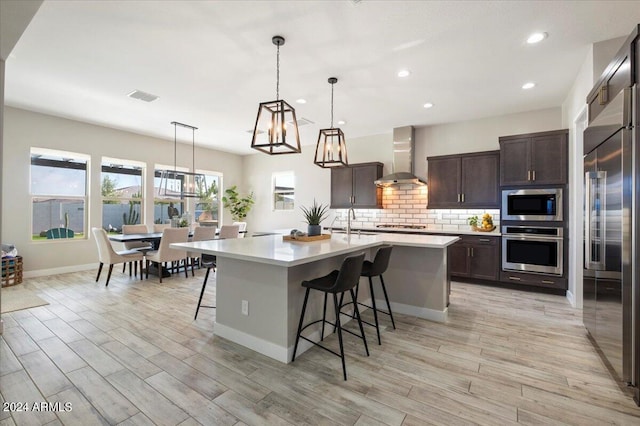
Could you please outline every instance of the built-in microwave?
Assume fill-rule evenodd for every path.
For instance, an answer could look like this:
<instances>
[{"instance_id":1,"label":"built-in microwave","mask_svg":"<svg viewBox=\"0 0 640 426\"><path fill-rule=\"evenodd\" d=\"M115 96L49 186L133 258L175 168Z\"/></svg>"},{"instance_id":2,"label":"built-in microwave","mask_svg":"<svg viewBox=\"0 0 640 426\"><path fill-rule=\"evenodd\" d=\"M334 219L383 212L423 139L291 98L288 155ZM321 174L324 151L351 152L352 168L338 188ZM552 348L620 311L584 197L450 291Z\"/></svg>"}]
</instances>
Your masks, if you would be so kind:
<instances>
[{"instance_id":1,"label":"built-in microwave","mask_svg":"<svg viewBox=\"0 0 640 426\"><path fill-rule=\"evenodd\" d=\"M553 188L551 189L511 189L502 191L502 203L501 220L505 221L563 221L563 215L562 188Z\"/></svg>"}]
</instances>

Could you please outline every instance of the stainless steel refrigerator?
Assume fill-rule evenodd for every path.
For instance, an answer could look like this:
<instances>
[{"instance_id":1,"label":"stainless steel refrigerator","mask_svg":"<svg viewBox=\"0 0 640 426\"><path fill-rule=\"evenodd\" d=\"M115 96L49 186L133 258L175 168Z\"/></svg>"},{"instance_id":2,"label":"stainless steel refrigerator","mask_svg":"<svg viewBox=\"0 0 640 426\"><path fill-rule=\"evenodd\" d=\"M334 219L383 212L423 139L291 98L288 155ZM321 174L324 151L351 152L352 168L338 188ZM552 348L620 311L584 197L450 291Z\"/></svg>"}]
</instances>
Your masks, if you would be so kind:
<instances>
[{"instance_id":1,"label":"stainless steel refrigerator","mask_svg":"<svg viewBox=\"0 0 640 426\"><path fill-rule=\"evenodd\" d=\"M583 321L593 340L614 375L623 384L635 384L636 372L634 332L634 312L637 308L633 300L634 287L633 270L633 223L635 215L633 203L634 191L634 156L632 140L633 132L633 88L622 89L607 106L591 123L584 133L584 182L585 186L584 219Z\"/></svg>"}]
</instances>

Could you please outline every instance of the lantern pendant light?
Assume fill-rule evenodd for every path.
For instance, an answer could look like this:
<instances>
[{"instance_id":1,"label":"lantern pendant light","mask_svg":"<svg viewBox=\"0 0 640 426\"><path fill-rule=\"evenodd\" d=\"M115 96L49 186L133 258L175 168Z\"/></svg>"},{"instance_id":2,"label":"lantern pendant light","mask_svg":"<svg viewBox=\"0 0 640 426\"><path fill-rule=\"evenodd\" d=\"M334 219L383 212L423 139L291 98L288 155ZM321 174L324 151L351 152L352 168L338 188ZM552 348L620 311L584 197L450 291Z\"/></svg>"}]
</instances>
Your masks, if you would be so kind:
<instances>
[{"instance_id":1,"label":"lantern pendant light","mask_svg":"<svg viewBox=\"0 0 640 426\"><path fill-rule=\"evenodd\" d=\"M166 198L199 198L208 191L208 188L205 175L201 173L196 173L195 168L195 133L196 127L174 121L170 123L174 126L174 170L161 170L158 196ZM192 130L192 172L177 171L177 129L178 125Z\"/></svg>"},{"instance_id":2,"label":"lantern pendant light","mask_svg":"<svg viewBox=\"0 0 640 426\"><path fill-rule=\"evenodd\" d=\"M315 164L321 167L326 168L342 166L348 166L345 136L341 129L333 127L333 121L334 85L339 80L333 76L327 80L331 85L331 128L320 130L317 143L314 161Z\"/></svg>"},{"instance_id":3,"label":"lantern pendant light","mask_svg":"<svg viewBox=\"0 0 640 426\"><path fill-rule=\"evenodd\" d=\"M295 109L283 100L279 99L279 54L280 46L284 45L285 39L280 36L274 36L271 41L277 46L276 89L276 100L267 102L260 103L252 138L251 147L270 155L288 154L301 152L299 135Z\"/></svg>"}]
</instances>

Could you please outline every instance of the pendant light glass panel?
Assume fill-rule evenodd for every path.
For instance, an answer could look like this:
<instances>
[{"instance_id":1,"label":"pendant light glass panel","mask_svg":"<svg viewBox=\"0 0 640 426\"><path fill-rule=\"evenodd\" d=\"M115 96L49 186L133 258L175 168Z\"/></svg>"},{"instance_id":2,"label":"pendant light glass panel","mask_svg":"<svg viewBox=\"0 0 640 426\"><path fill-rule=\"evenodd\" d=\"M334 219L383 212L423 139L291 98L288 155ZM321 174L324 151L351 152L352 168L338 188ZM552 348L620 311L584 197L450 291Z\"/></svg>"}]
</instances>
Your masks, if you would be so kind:
<instances>
[{"instance_id":1,"label":"pendant light glass panel","mask_svg":"<svg viewBox=\"0 0 640 426\"><path fill-rule=\"evenodd\" d=\"M271 155L297 153L301 152L295 109L283 100L277 100L268 102L260 103L252 140L251 147Z\"/></svg>"},{"instance_id":2,"label":"pendant light glass panel","mask_svg":"<svg viewBox=\"0 0 640 426\"><path fill-rule=\"evenodd\" d=\"M159 198L174 198L178 199L187 198L199 198L208 191L208 187L205 175L200 173L195 173L195 131L197 128L189 125L177 122L171 122L174 126L174 170L162 170L160 174L160 181L158 191ZM177 171L177 126L189 128L192 130L192 164L193 172Z\"/></svg>"},{"instance_id":3,"label":"pendant light glass panel","mask_svg":"<svg viewBox=\"0 0 640 426\"><path fill-rule=\"evenodd\" d=\"M277 46L276 77L276 100L274 101L260 103L256 121L253 132L251 147L268 154L273 155L297 153L301 152L299 135L295 109L286 102L279 98L279 52L280 46L284 45L285 39L280 36L273 36L272 43Z\"/></svg>"},{"instance_id":4,"label":"pendant light glass panel","mask_svg":"<svg viewBox=\"0 0 640 426\"><path fill-rule=\"evenodd\" d=\"M321 167L325 168L343 166L347 166L348 164L345 137L341 129L338 128L320 129L316 150L314 163Z\"/></svg>"}]
</instances>

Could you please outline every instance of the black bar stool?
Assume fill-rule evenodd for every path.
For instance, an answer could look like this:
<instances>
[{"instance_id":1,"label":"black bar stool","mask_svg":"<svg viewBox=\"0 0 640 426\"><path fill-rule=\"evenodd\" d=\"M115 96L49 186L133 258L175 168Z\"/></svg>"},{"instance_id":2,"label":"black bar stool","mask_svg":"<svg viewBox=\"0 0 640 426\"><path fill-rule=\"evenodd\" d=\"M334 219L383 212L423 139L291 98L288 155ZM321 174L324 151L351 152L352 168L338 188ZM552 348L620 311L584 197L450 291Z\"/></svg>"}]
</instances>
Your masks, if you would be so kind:
<instances>
[{"instance_id":1,"label":"black bar stool","mask_svg":"<svg viewBox=\"0 0 640 426\"><path fill-rule=\"evenodd\" d=\"M358 301L359 306L360 305L373 310L375 324L362 320L362 322L376 328L377 335L379 346L381 342L378 317L378 312L385 314L390 316L394 330L396 328L389 301L383 277L383 273L387 270L392 249L392 245L383 245L378 248L373 262L369 261L364 261L362 269L361 276L368 277L372 303L372 307ZM379 276L388 311L384 311L377 308L376 304L372 279L375 276ZM345 306L354 302L348 302L343 305L343 301L341 296L340 305L340 309ZM359 285L357 285L355 292L357 301Z\"/></svg>"},{"instance_id":2,"label":"black bar stool","mask_svg":"<svg viewBox=\"0 0 640 426\"><path fill-rule=\"evenodd\" d=\"M214 269L216 266L216 256L204 254L201 257L201 267L205 267L207 268L204 280L197 307L195 314L194 320L197 319L198 312L201 307L206 308L216 308L216 306L201 305L202 299L206 288L207 282L211 269Z\"/></svg>"},{"instance_id":3,"label":"black bar stool","mask_svg":"<svg viewBox=\"0 0 640 426\"><path fill-rule=\"evenodd\" d=\"M293 353L292 362L295 360L299 339L301 338L341 358L342 363L344 380L347 380L347 376L342 335L343 330L363 340L366 353L369 357L369 352L363 327L358 308L356 303L354 303L355 318L357 319L361 335L356 334L349 330L342 328L340 320L340 307L338 303L337 294L341 292L341 300L347 290L349 291L353 301L357 300L353 289L358 284L361 273L364 257L364 253L361 254L347 257L344 260L339 271L335 270L325 276L302 282L302 286L306 287L306 291L303 305ZM322 321L321 342L324 337L324 327L325 323L332 325L337 329L340 350L340 354L334 351L301 335L301 332L308 327ZM303 323L309 295L311 289L324 292L324 297L323 318L309 323L303 327ZM329 293L333 294L336 319L334 324L326 320L326 315L327 297Z\"/></svg>"}]
</instances>

